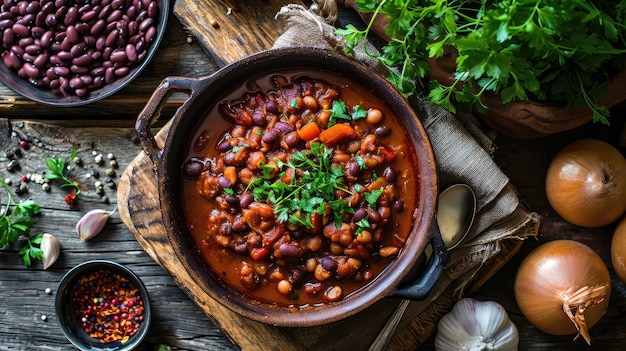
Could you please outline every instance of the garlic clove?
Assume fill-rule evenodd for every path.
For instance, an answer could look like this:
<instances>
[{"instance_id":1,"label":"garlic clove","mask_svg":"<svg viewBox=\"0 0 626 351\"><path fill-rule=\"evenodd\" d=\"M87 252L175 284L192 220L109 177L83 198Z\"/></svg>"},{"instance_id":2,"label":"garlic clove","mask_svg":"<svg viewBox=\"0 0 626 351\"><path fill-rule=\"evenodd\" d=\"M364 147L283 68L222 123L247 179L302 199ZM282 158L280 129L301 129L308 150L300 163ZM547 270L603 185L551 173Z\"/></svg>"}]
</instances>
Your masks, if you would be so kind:
<instances>
[{"instance_id":1,"label":"garlic clove","mask_svg":"<svg viewBox=\"0 0 626 351\"><path fill-rule=\"evenodd\" d=\"M78 233L81 240L86 241L90 240L101 232L110 216L115 212L115 210L111 212L99 209L95 209L88 212L80 219L76 225L76 232Z\"/></svg>"},{"instance_id":2,"label":"garlic clove","mask_svg":"<svg viewBox=\"0 0 626 351\"><path fill-rule=\"evenodd\" d=\"M516 327L509 318L507 313L501 305L492 301L479 301L469 298L465 298L458 301L450 312L442 317L438 324L438 330L435 340L435 350L494 350L505 351L518 349L519 335Z\"/></svg>"},{"instance_id":3,"label":"garlic clove","mask_svg":"<svg viewBox=\"0 0 626 351\"><path fill-rule=\"evenodd\" d=\"M46 269L50 267L58 259L60 252L60 243L56 237L48 233L44 233L40 244L40 248L43 253L43 268Z\"/></svg>"}]
</instances>

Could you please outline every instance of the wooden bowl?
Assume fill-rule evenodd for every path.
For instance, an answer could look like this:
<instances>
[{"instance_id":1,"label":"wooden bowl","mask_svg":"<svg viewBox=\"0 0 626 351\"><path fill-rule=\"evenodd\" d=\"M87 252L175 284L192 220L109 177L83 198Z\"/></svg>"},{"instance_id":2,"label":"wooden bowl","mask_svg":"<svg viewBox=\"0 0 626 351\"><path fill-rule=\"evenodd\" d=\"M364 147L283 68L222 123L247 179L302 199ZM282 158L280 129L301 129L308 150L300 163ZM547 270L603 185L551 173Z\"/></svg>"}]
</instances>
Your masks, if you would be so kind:
<instances>
[{"instance_id":1,"label":"wooden bowl","mask_svg":"<svg viewBox=\"0 0 626 351\"><path fill-rule=\"evenodd\" d=\"M29 99L43 104L60 107L69 107L85 105L105 98L117 92L128 84L139 75L148 64L155 53L165 32L170 9L170 0L155 0L159 8L158 19L156 35L150 45L144 58L140 61L133 64L126 75L115 80L109 84L105 84L99 88L90 89L82 98L76 95L64 95L59 92L54 91L48 87L39 87L30 82L27 78L23 78L18 75L17 71L8 67L2 62L0 62L0 80L8 87L17 93ZM90 65L90 69L96 66ZM81 41L85 38L81 36Z\"/></svg>"},{"instance_id":2,"label":"wooden bowl","mask_svg":"<svg viewBox=\"0 0 626 351\"><path fill-rule=\"evenodd\" d=\"M443 265L448 256L434 219L437 197L437 175L432 147L423 126L412 108L402 96L391 84L362 64L332 51L312 48L286 48L265 51L245 58L223 68L211 76L197 79L176 77L166 78L156 90L137 120L136 128L144 150L153 163L157 175L162 214L170 243L188 274L214 299L242 316L267 324L296 327L319 325L351 316L387 296L398 296L415 299L423 299L437 280L443 269ZM397 115L416 151L419 196L413 214L414 221L408 239L395 259L374 279L365 286L337 302L318 305L295 311L291 308L255 300L229 287L214 273L201 257L188 232L181 203L182 164L194 132L208 110L229 92L256 78L293 71L303 75L325 72L332 75L346 77L356 84L366 87ZM159 116L160 107L172 92L186 91L189 97L173 118L164 145L159 146L150 131L150 126ZM410 285L399 287L429 244L433 245L436 254L421 276Z\"/></svg>"}]
</instances>

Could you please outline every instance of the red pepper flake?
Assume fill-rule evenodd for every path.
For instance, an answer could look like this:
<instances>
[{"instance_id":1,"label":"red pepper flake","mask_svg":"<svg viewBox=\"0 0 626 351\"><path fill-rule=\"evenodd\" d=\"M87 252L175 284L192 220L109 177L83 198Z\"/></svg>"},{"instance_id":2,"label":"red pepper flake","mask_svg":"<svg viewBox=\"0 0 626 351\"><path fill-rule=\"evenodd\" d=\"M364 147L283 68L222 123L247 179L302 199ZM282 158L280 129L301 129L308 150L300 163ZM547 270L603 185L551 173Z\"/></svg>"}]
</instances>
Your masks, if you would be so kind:
<instances>
[{"instance_id":1,"label":"red pepper flake","mask_svg":"<svg viewBox=\"0 0 626 351\"><path fill-rule=\"evenodd\" d=\"M21 178L21 181L24 182L28 182L29 179L27 175L23 175Z\"/></svg>"},{"instance_id":2,"label":"red pepper flake","mask_svg":"<svg viewBox=\"0 0 626 351\"><path fill-rule=\"evenodd\" d=\"M232 8L233 12L239 12L241 10L240 6L236 5L235 4Z\"/></svg>"},{"instance_id":3,"label":"red pepper flake","mask_svg":"<svg viewBox=\"0 0 626 351\"><path fill-rule=\"evenodd\" d=\"M137 288L121 275L107 270L100 270L81 278L73 293L72 301L76 317L83 330L91 336L103 343L119 342L126 343L139 329L144 319L143 313L144 309L143 302Z\"/></svg>"},{"instance_id":4,"label":"red pepper flake","mask_svg":"<svg viewBox=\"0 0 626 351\"><path fill-rule=\"evenodd\" d=\"M19 146L23 148L26 148L28 146L28 142L26 140L22 140L19 142Z\"/></svg>"},{"instance_id":5,"label":"red pepper flake","mask_svg":"<svg viewBox=\"0 0 626 351\"><path fill-rule=\"evenodd\" d=\"M74 206L74 201L76 197L77 193L76 189L73 189L72 192L65 196L65 202L70 206L68 207L73 208Z\"/></svg>"}]
</instances>

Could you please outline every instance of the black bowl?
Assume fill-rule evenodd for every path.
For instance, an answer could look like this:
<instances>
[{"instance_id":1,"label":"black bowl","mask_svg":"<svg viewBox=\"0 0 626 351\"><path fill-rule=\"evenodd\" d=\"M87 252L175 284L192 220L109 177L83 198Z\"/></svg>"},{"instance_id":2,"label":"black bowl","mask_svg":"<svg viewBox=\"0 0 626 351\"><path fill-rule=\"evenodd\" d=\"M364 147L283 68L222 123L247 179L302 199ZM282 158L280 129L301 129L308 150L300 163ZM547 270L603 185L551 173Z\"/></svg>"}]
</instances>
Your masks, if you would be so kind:
<instances>
[{"instance_id":1,"label":"black bowl","mask_svg":"<svg viewBox=\"0 0 626 351\"><path fill-rule=\"evenodd\" d=\"M170 0L155 0L159 8L159 12L157 17L158 21L155 26L157 30L154 38L147 50L144 58L130 66L127 74L109 84L104 85L99 88L90 89L86 95L82 97L71 95L66 96L60 93L54 91L48 87L39 87L31 83L28 79L20 77L16 71L8 67L0 60L0 80L8 87L17 93L27 98L43 104L60 107L68 107L84 105L103 99L117 92L137 77L148 64L155 53L165 32L170 8ZM81 36L81 42L85 37Z\"/></svg>"},{"instance_id":2,"label":"black bowl","mask_svg":"<svg viewBox=\"0 0 626 351\"><path fill-rule=\"evenodd\" d=\"M62 279L58 288L55 303L55 312L60 326L64 334L70 342L80 350L132 350L140 344L148 332L151 320L151 311L148 293L143 283L134 273L124 266L116 262L104 260L93 260L79 264L67 272ZM100 339L91 337L83 328L82 317L76 313L75 308L79 307L73 302L74 293L83 278L100 271L109 272L126 278L131 286L138 290L139 296L143 304L142 320L137 331L125 341L101 342ZM90 299L95 298L90 295Z\"/></svg>"}]
</instances>

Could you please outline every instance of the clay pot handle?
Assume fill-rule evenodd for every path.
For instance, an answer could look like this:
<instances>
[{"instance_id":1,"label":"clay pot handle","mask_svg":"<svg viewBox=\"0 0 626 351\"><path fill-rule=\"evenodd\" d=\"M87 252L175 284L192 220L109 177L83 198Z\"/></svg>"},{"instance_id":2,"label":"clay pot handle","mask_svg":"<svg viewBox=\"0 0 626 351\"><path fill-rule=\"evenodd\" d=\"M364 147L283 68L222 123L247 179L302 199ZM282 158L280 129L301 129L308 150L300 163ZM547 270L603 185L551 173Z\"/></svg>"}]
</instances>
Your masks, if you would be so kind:
<instances>
[{"instance_id":1,"label":"clay pot handle","mask_svg":"<svg viewBox=\"0 0 626 351\"><path fill-rule=\"evenodd\" d=\"M443 273L445 265L450 258L450 256L442 237L436 220L433 218L430 229L430 233L425 246L432 245L432 254L424 270L421 275L410 282L399 286L390 296L393 297L398 297L409 300L424 300L432 289Z\"/></svg>"},{"instance_id":2,"label":"clay pot handle","mask_svg":"<svg viewBox=\"0 0 626 351\"><path fill-rule=\"evenodd\" d=\"M139 139L145 152L152 162L156 166L162 156L163 149L158 141L152 133L150 127L155 123L159 116L162 108L173 92L183 92L188 95L187 99L178 109L175 115L179 115L181 111L185 110L188 103L198 88L198 79L179 77L166 77L160 84L153 93L143 110L140 113L135 124L135 128Z\"/></svg>"}]
</instances>

